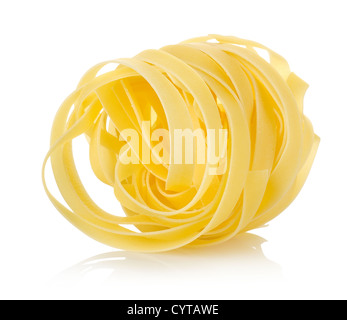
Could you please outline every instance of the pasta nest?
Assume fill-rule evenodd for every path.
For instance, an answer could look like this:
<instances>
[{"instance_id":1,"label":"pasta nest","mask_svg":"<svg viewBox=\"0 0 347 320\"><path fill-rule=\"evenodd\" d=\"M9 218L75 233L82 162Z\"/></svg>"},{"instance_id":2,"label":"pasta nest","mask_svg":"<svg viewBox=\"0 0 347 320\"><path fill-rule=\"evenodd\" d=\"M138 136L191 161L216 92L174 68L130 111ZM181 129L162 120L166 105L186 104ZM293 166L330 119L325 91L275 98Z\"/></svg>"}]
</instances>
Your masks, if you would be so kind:
<instances>
[{"instance_id":1,"label":"pasta nest","mask_svg":"<svg viewBox=\"0 0 347 320\"><path fill-rule=\"evenodd\" d=\"M210 35L192 39L156 50L147 50L129 59L119 59L100 63L85 73L74 92L66 98L56 115L52 128L50 149L45 159L42 174L45 189L50 200L66 219L89 236L105 244L121 249L146 252L166 251L184 246L204 246L223 242L240 233L262 226L282 212L295 198L306 180L318 147L319 141L308 118L303 113L303 98L308 85L291 71L285 59L270 49L258 43L229 36ZM100 208L88 194L79 177L73 157L72 141L83 133L89 144L90 164L98 179L112 188L125 213L119 216L111 214ZM67 205L58 201L48 189L45 179L45 168L50 158L55 181ZM117 64L111 71L100 73L108 64ZM179 151L176 139L182 133ZM268 54L268 60L262 57L261 52ZM192 137L184 134L194 132ZM200 138L200 144L193 143Z\"/></svg>"}]
</instances>

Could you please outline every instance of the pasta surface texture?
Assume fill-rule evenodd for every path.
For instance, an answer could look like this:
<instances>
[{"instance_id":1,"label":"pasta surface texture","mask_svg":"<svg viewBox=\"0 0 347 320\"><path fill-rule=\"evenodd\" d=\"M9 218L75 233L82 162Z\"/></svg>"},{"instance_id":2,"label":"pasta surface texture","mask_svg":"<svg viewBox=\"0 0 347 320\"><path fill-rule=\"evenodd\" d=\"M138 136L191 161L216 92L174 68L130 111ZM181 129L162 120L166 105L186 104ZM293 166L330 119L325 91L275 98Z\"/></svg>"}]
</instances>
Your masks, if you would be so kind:
<instances>
[{"instance_id":1,"label":"pasta surface texture","mask_svg":"<svg viewBox=\"0 0 347 320\"><path fill-rule=\"evenodd\" d=\"M65 218L87 235L105 244L120 249L144 252L166 251L185 246L204 246L223 242L242 232L263 226L279 214L294 200L306 180L318 148L319 141L308 118L303 113L303 98L308 85L291 71L285 59L260 43L229 36L210 35L188 40L156 50L146 50L131 58L108 61L98 64L85 73L74 92L65 99L57 113L52 127L50 149L45 159L42 172L44 186L49 199ZM89 144L91 166L98 179L113 188L115 196L123 207L125 215L116 216L101 209L88 194L79 177L73 156L72 140L84 134ZM213 163L198 163L196 149L192 162L179 164L174 161L174 133L178 130L199 130L206 139L208 132L226 130L228 138L220 141L225 147ZM67 205L60 203L49 190L45 178L45 169L49 158L57 186ZM166 143L158 137L151 138L150 132L166 130L169 138ZM202 154L208 158L215 153L211 146L211 140L207 139ZM117 64L113 70L99 74L107 64ZM127 139L123 133L127 131L138 134L138 138ZM269 62L259 54L266 51ZM168 155L169 161L162 160L164 151ZM135 226L137 230L131 230L126 226ZM143 123L149 124L146 131ZM134 160L129 162L129 153Z\"/></svg>"}]
</instances>

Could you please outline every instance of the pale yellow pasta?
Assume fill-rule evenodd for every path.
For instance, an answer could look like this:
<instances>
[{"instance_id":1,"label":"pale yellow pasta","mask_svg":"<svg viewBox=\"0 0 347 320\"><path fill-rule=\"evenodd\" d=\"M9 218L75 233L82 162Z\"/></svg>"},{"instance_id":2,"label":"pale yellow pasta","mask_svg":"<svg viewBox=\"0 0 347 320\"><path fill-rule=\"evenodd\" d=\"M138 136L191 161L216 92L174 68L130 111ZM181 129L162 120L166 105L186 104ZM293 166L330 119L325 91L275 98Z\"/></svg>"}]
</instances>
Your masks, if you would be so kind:
<instances>
[{"instance_id":1,"label":"pale yellow pasta","mask_svg":"<svg viewBox=\"0 0 347 320\"><path fill-rule=\"evenodd\" d=\"M262 226L282 212L294 199L304 184L315 156L319 142L310 122L303 114L303 98L308 85L292 72L284 58L259 43L228 36L211 35L192 39L156 50L147 50L130 59L119 59L98 64L85 73L75 90L63 103L57 113L52 128L50 149L45 159L42 172L44 186L49 199L65 218L87 235L105 244L121 249L146 252L166 251L185 246L205 246L225 241L242 232ZM226 150L217 160L223 170L219 171L210 163L197 163L195 156L193 163L176 163L173 150L174 133L176 129L189 130L201 129L204 135L213 130L227 130ZM90 162L96 177L112 188L126 215L115 216L102 210L87 193L77 173L72 152L72 140L84 133L90 146ZM143 131L143 123L148 123L151 131L158 129L168 131L169 143L162 150L168 152L169 162L165 162L148 132ZM68 207L59 202L48 189L45 179L45 168L50 158L56 183ZM125 141L124 132L129 129L136 133L143 144L139 150L134 139ZM114 70L98 75L100 70L109 63L116 63ZM258 54L258 49L268 51L269 63ZM206 156L210 156L214 150L206 139ZM126 162L129 153L134 154L137 161ZM137 231L129 230L126 225L136 226ZM154 160L146 161L151 154Z\"/></svg>"}]
</instances>

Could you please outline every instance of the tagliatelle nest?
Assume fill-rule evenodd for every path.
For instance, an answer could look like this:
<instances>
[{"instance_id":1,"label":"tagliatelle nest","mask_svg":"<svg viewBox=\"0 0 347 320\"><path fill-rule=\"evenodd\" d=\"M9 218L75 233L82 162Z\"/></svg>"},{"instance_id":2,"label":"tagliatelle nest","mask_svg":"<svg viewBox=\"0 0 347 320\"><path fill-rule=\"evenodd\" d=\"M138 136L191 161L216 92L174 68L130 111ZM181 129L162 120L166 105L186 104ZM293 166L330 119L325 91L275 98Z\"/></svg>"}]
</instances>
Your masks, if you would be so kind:
<instances>
[{"instance_id":1,"label":"tagliatelle nest","mask_svg":"<svg viewBox=\"0 0 347 320\"><path fill-rule=\"evenodd\" d=\"M147 50L130 59L120 59L99 64L90 69L82 78L76 89L62 104L53 123L50 149L44 161L43 179L46 192L53 204L72 224L91 237L105 244L122 249L148 252L169 250L183 246L204 246L228 240L239 233L262 226L283 211L294 199L302 187L310 170L319 142L310 122L303 114L303 98L308 85L289 70L288 64L280 55L257 43L233 37L212 35L189 40L157 50ZM104 211L89 197L78 176L72 154L72 140L84 133L90 145L90 162L96 177L114 189L114 194L124 209L126 216L114 216ZM45 167L49 157L57 185L69 208L60 203L48 190L45 180ZM202 139L199 147L195 144L188 147L188 136L181 135L180 146L184 149L180 153L176 141L177 133L198 132L189 142ZM98 75L99 71L110 62L119 64L114 70ZM258 49L266 50L269 55L269 63L258 54ZM131 231L123 225L134 225L139 231Z\"/></svg>"}]
</instances>

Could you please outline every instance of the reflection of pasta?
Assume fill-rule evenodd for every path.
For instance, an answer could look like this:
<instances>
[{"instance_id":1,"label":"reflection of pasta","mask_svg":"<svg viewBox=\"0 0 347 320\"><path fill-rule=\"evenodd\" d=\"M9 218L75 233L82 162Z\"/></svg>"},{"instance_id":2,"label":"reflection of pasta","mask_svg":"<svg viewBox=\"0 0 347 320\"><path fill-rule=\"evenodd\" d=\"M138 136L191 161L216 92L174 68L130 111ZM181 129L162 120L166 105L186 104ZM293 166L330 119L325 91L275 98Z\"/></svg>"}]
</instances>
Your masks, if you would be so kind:
<instances>
[{"instance_id":1,"label":"reflection of pasta","mask_svg":"<svg viewBox=\"0 0 347 320\"><path fill-rule=\"evenodd\" d=\"M243 231L261 226L279 214L292 202L305 182L317 150L319 139L314 133L311 123L303 114L303 96L308 85L290 71L288 64L280 55L257 43L232 37L212 35L193 39L157 50L147 50L130 59L120 59L99 64L89 70L82 78L77 88L63 103L56 116L53 124L50 150L45 159L43 173L47 161L50 157L57 186L70 209L58 202L48 190L43 176L46 191L53 204L71 223L96 240L118 248L139 251L165 251L186 245L201 246L224 241ZM225 170L213 175L209 174L210 164L145 163L138 153L139 163L126 164L121 160L134 150L133 140L126 142L119 138L122 131L129 128L135 130L151 150L155 146L141 129L142 121L149 121L152 129L167 128L170 136L169 152L172 157L172 132L176 129L228 130L227 151L224 160ZM93 202L83 187L76 170L72 154L72 140L83 133L87 136L90 147L90 160L94 173L100 180L114 188L114 192L124 209L127 217L118 217L105 212ZM120 64L113 71L96 75L109 62ZM259 49L266 50L270 59L269 63L258 54ZM123 225L135 225L139 232L129 230ZM212 152L207 142L206 153Z\"/></svg>"}]
</instances>

